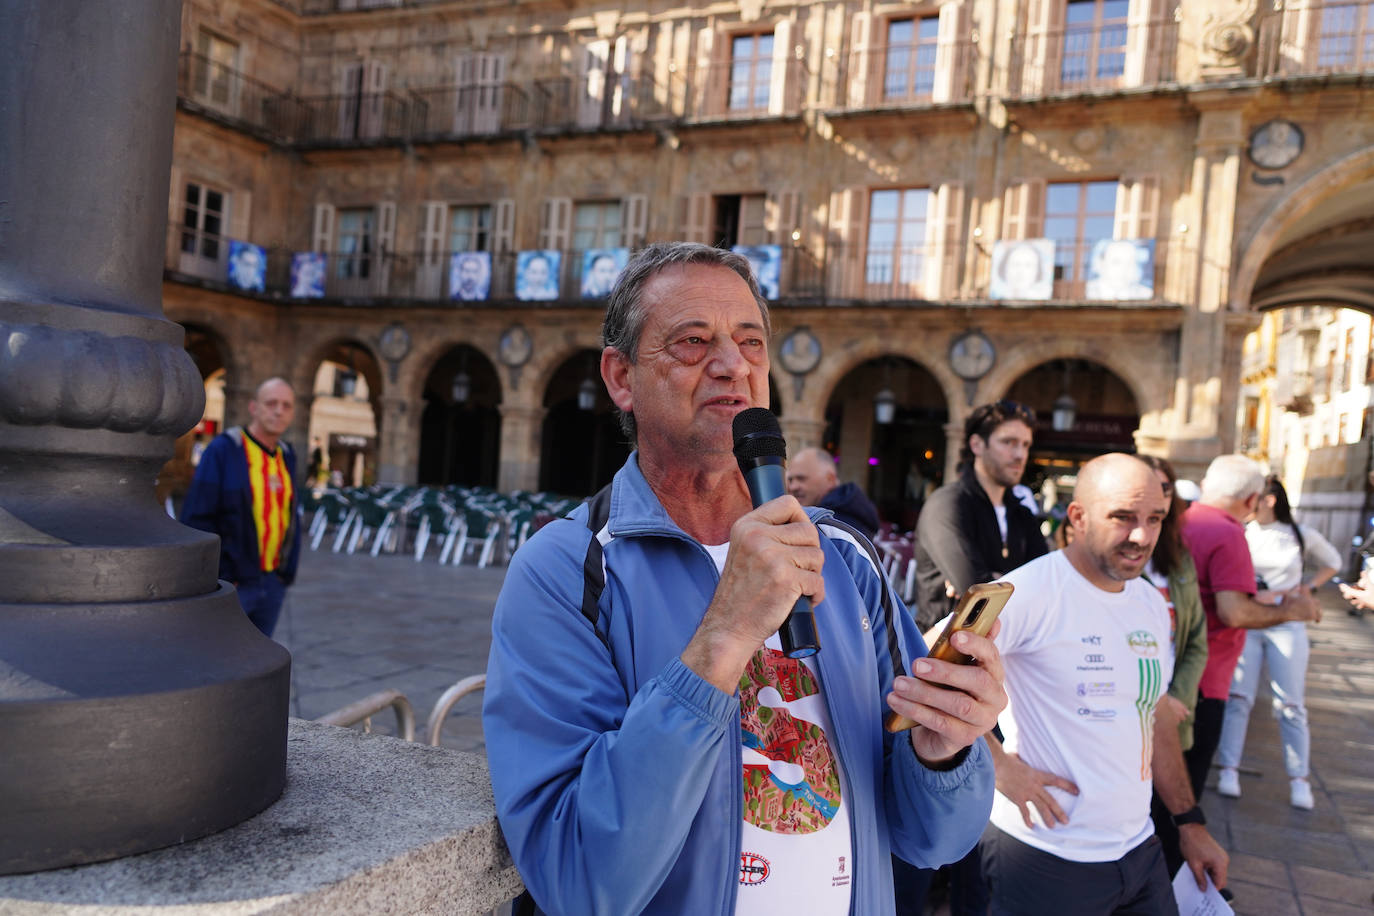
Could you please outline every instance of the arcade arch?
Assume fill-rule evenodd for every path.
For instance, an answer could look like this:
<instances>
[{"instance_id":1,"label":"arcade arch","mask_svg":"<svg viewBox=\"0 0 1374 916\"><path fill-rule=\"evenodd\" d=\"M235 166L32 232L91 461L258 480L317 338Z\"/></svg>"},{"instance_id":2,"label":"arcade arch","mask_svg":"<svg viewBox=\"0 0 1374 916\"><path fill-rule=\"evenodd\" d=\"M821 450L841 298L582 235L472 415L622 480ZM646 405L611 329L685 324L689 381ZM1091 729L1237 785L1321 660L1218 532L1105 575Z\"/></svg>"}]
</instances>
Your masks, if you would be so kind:
<instances>
[{"instance_id":1,"label":"arcade arch","mask_svg":"<svg viewBox=\"0 0 1374 916\"><path fill-rule=\"evenodd\" d=\"M438 357L426 377L420 397L422 401L417 483L434 485L497 486L500 460L502 387L496 368L482 351L468 344L456 344Z\"/></svg>"},{"instance_id":2,"label":"arcade arch","mask_svg":"<svg viewBox=\"0 0 1374 916\"><path fill-rule=\"evenodd\" d=\"M316 349L313 357L302 362L300 370L304 378L296 378L298 424L305 423L307 444L298 462L299 472L308 478L313 472L316 480L332 479L334 483L355 486L370 484L377 479L381 419L380 404L383 382L380 365L368 345L354 338L340 338L323 344Z\"/></svg>"},{"instance_id":3,"label":"arcade arch","mask_svg":"<svg viewBox=\"0 0 1374 916\"><path fill-rule=\"evenodd\" d=\"M1035 411L1037 420L1026 483L1037 489L1047 475L1073 472L1083 463L1097 455L1114 451L1135 453L1135 432L1140 423L1140 404L1128 383L1106 366L1093 360L1065 357L1043 362L1020 375L1007 389L1005 398L1026 405ZM1061 414L1057 422L1056 407Z\"/></svg>"},{"instance_id":4,"label":"arcade arch","mask_svg":"<svg viewBox=\"0 0 1374 916\"><path fill-rule=\"evenodd\" d=\"M928 369L908 358L891 353L864 361L842 376L831 391L825 410L824 447L837 457L840 480L858 482L879 509L880 516L905 530L913 527L926 491L941 482L945 465L946 437L949 409L942 385Z\"/></svg>"},{"instance_id":5,"label":"arcade arch","mask_svg":"<svg viewBox=\"0 0 1374 916\"><path fill-rule=\"evenodd\" d=\"M569 356L553 373L543 395L544 413L540 443L539 489L570 495L591 495L609 482L631 451L620 429L616 413L599 374L600 350L587 348Z\"/></svg>"}]
</instances>

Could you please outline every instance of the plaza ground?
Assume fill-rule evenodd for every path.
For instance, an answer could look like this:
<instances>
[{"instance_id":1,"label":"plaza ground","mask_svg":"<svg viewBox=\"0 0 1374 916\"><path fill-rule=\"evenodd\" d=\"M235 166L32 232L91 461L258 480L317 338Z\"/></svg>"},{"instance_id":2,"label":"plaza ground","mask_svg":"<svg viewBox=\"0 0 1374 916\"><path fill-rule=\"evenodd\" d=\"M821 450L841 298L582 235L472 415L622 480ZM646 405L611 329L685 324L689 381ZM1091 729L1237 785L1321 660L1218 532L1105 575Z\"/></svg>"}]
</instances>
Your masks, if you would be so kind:
<instances>
[{"instance_id":1,"label":"plaza ground","mask_svg":"<svg viewBox=\"0 0 1374 916\"><path fill-rule=\"evenodd\" d=\"M1367 916L1374 908L1374 616L1351 618L1335 593L1326 592L1324 623L1310 629L1312 647L1307 696L1312 735L1312 782L1317 804L1312 812L1290 808L1276 725L1263 694L1252 717L1242 775L1243 797L1232 801L1208 791L1202 801L1213 833L1231 854L1231 882L1240 916ZM460 679L484 672L490 641L491 612L506 568L439 567L432 557L420 564L405 555L352 555L306 551L277 636L293 655L292 716L314 719L389 687L402 691L414 706L418 740L426 741L425 722L444 689ZM480 692L461 701L442 728L442 746L481 753ZM374 732L395 734L395 716L385 710L373 718Z\"/></svg>"}]
</instances>

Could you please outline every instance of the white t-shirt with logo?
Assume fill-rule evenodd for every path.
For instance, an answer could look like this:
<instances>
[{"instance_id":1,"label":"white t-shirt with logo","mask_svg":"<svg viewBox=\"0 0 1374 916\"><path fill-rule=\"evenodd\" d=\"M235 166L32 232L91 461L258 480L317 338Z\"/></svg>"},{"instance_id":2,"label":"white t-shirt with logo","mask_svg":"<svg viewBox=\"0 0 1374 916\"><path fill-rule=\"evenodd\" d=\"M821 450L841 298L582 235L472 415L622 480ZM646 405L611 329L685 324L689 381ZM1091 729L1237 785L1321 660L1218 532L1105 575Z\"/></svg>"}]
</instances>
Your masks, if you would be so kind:
<instances>
[{"instance_id":1,"label":"white t-shirt with logo","mask_svg":"<svg viewBox=\"0 0 1374 916\"><path fill-rule=\"evenodd\" d=\"M1155 832L1150 818L1154 709L1172 677L1174 663L1168 612L1159 590L1141 578L1129 580L1121 593L1100 590L1076 571L1061 550L1028 563L1003 577L1017 588L1001 615L1002 629L996 641L1004 661L1009 704L999 720L1005 738L1003 746L1031 767L1065 777L1080 789L1077 797L1053 787L1046 788L1070 820L1068 824L1047 828L1031 804L1034 828L1026 828L1017 805L999 792L994 797L991 823L1020 841L1069 861L1114 862Z\"/></svg>"},{"instance_id":2,"label":"white t-shirt with logo","mask_svg":"<svg viewBox=\"0 0 1374 916\"><path fill-rule=\"evenodd\" d=\"M748 665L740 684L743 775L740 881L736 912L756 914L801 912L839 916L849 913L852 866L850 819L839 759L827 736L834 733L816 669L809 659L793 660L782 654L779 637L774 633ZM724 564L729 545L705 545L720 570Z\"/></svg>"}]
</instances>

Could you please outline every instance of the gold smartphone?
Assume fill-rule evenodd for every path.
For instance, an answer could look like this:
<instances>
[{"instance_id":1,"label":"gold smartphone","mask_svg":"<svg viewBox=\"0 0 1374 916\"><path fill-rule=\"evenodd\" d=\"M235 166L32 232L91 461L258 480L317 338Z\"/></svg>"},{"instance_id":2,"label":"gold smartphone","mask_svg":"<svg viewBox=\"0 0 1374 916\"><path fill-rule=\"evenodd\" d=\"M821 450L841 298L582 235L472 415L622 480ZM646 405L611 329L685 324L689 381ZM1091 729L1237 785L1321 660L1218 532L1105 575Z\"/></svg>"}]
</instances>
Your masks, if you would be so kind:
<instances>
[{"instance_id":1,"label":"gold smartphone","mask_svg":"<svg viewBox=\"0 0 1374 916\"><path fill-rule=\"evenodd\" d=\"M953 647L951 640L956 632L964 630L986 637L1014 590L1014 585L1004 581L974 584L964 593L944 629L929 652L929 657L956 664L971 664L976 660ZM889 709L884 721L885 730L894 733L912 728L917 723Z\"/></svg>"}]
</instances>

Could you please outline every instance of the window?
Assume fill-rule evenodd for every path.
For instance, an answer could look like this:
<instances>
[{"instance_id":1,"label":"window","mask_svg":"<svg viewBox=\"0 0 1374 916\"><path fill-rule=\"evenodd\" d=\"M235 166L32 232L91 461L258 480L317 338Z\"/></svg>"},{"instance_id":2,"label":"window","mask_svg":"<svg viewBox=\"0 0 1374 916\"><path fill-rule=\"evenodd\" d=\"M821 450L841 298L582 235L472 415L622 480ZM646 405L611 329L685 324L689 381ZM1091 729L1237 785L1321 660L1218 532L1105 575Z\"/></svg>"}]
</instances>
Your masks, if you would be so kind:
<instances>
[{"instance_id":1,"label":"window","mask_svg":"<svg viewBox=\"0 0 1374 916\"><path fill-rule=\"evenodd\" d=\"M622 246L623 225L621 205L618 201L579 202L575 204L572 237L572 247L577 253L596 248L613 248Z\"/></svg>"},{"instance_id":2,"label":"window","mask_svg":"<svg viewBox=\"0 0 1374 916\"><path fill-rule=\"evenodd\" d=\"M1066 6L1061 69L1061 85L1065 88L1081 88L1085 86L1114 86L1125 73L1126 64L1128 0L1070 0Z\"/></svg>"},{"instance_id":3,"label":"window","mask_svg":"<svg viewBox=\"0 0 1374 916\"><path fill-rule=\"evenodd\" d=\"M766 194L748 194L744 195L722 195L716 197L716 219L712 242L723 247L738 245L756 245L767 244L770 240L766 225Z\"/></svg>"},{"instance_id":4,"label":"window","mask_svg":"<svg viewBox=\"0 0 1374 916\"><path fill-rule=\"evenodd\" d=\"M1081 297L1085 288L1087 261L1095 242L1113 238L1118 183L1114 181L1050 183L1046 186L1044 231L1046 237L1055 241L1055 298Z\"/></svg>"},{"instance_id":5,"label":"window","mask_svg":"<svg viewBox=\"0 0 1374 916\"><path fill-rule=\"evenodd\" d=\"M1317 67L1327 69L1362 69L1374 63L1374 4L1365 3L1330 4L1320 9L1320 23L1317 41Z\"/></svg>"},{"instance_id":6,"label":"window","mask_svg":"<svg viewBox=\"0 0 1374 916\"><path fill-rule=\"evenodd\" d=\"M873 191L870 201L865 268L865 282L871 285L908 286L922 282L927 238L927 223L931 192L927 189L894 189Z\"/></svg>"},{"instance_id":7,"label":"window","mask_svg":"<svg viewBox=\"0 0 1374 916\"><path fill-rule=\"evenodd\" d=\"M449 231L449 252L480 251L491 251L492 207L485 205L456 206L451 209Z\"/></svg>"},{"instance_id":8,"label":"window","mask_svg":"<svg viewBox=\"0 0 1374 916\"><path fill-rule=\"evenodd\" d=\"M233 111L237 105L237 75L239 47L236 43L203 29L197 34L195 59L193 70L192 92L197 100L224 111Z\"/></svg>"},{"instance_id":9,"label":"window","mask_svg":"<svg viewBox=\"0 0 1374 916\"><path fill-rule=\"evenodd\" d=\"M1346 391L1353 385L1354 377L1353 373L1354 361L1354 328L1347 328L1344 335L1341 365L1341 378L1340 391Z\"/></svg>"},{"instance_id":10,"label":"window","mask_svg":"<svg viewBox=\"0 0 1374 916\"><path fill-rule=\"evenodd\" d=\"M374 238L374 212L372 208L356 208L338 210L338 255L335 259L337 277L344 280L367 279L371 273Z\"/></svg>"},{"instance_id":11,"label":"window","mask_svg":"<svg viewBox=\"0 0 1374 916\"><path fill-rule=\"evenodd\" d=\"M939 27L939 16L894 20L888 24L886 59L883 93L884 100L929 98L934 91Z\"/></svg>"},{"instance_id":12,"label":"window","mask_svg":"<svg viewBox=\"0 0 1374 916\"><path fill-rule=\"evenodd\" d=\"M733 112L768 111L770 95L774 37L772 33L736 36L732 39L728 94L728 109Z\"/></svg>"},{"instance_id":13,"label":"window","mask_svg":"<svg viewBox=\"0 0 1374 916\"><path fill-rule=\"evenodd\" d=\"M186 183L180 248L183 255L217 263L221 255L221 242L227 216L228 195L222 191L195 183Z\"/></svg>"},{"instance_id":14,"label":"window","mask_svg":"<svg viewBox=\"0 0 1374 916\"><path fill-rule=\"evenodd\" d=\"M492 53L468 53L459 58L457 64L457 84L455 96L455 111L454 132L459 135L496 133L501 129L505 72L505 55Z\"/></svg>"}]
</instances>

